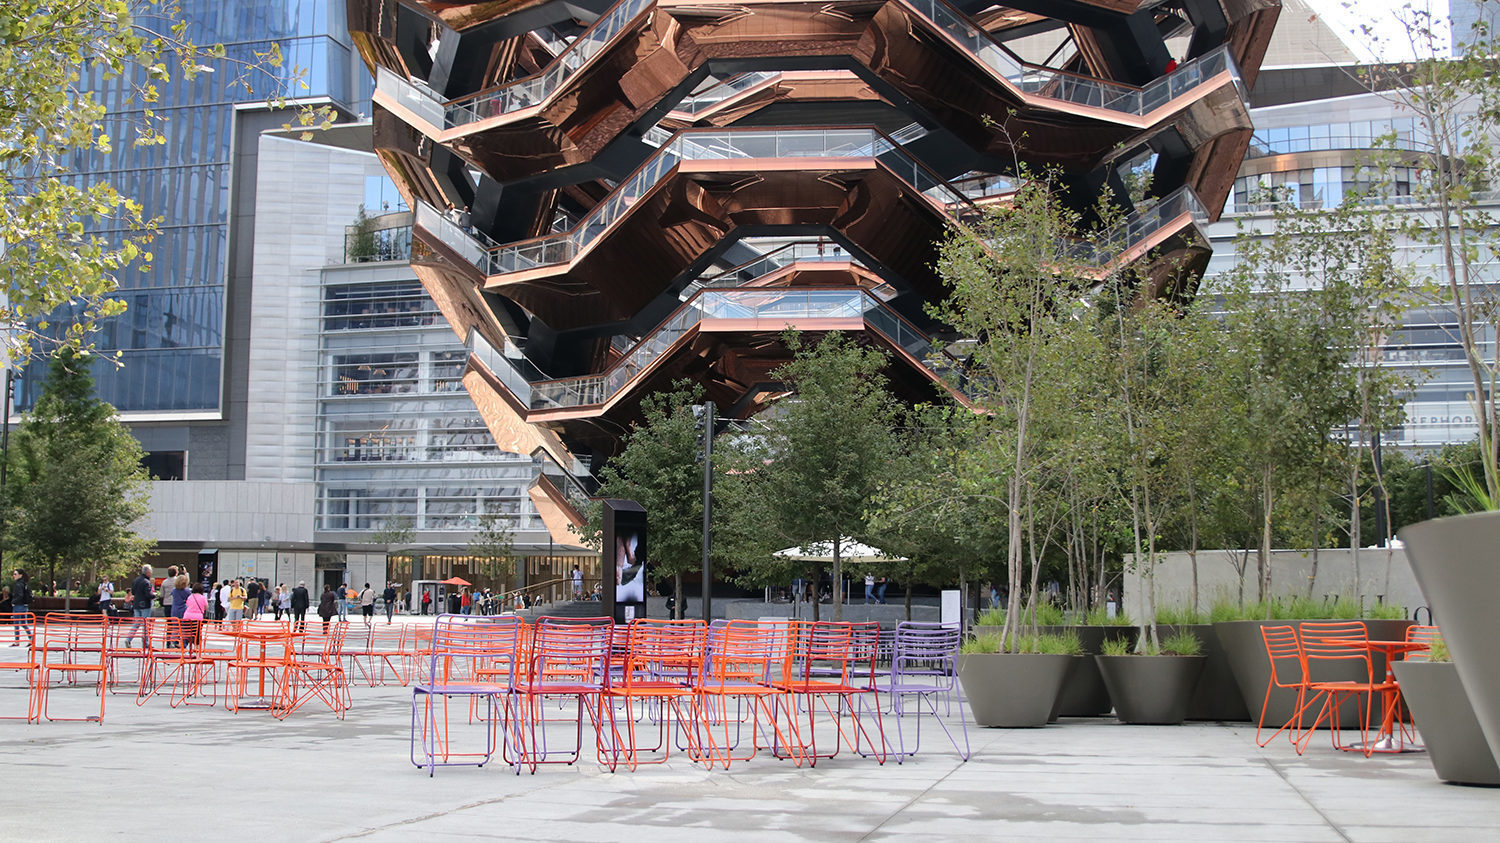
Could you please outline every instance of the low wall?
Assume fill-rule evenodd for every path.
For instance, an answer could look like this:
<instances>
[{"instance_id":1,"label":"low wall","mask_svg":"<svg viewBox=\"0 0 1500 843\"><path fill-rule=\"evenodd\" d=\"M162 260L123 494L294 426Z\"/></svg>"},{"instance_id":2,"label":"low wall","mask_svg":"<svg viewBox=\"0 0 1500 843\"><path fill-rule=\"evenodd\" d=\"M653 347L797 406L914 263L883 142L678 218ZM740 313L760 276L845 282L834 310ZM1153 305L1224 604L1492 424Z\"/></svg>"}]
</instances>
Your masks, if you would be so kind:
<instances>
[{"instance_id":1,"label":"low wall","mask_svg":"<svg viewBox=\"0 0 1500 843\"><path fill-rule=\"evenodd\" d=\"M1362 548L1358 554L1357 590L1354 553L1346 548L1318 550L1317 579L1311 583L1313 598L1360 595L1366 604L1381 602L1404 606L1407 616L1425 604L1402 548ZM1245 559L1244 598L1248 603L1258 598L1256 556L1253 550L1246 559L1240 551L1206 550L1197 552L1200 608L1206 609L1214 603L1239 598L1241 577L1234 566L1237 560ZM1186 608L1192 606L1192 575L1190 557L1185 551L1162 554L1155 575L1158 607ZM1310 551L1279 550L1271 552L1272 595L1306 595L1312 574L1312 556ZM1146 594L1141 574L1128 565L1124 580L1124 607L1133 619L1145 619Z\"/></svg>"}]
</instances>

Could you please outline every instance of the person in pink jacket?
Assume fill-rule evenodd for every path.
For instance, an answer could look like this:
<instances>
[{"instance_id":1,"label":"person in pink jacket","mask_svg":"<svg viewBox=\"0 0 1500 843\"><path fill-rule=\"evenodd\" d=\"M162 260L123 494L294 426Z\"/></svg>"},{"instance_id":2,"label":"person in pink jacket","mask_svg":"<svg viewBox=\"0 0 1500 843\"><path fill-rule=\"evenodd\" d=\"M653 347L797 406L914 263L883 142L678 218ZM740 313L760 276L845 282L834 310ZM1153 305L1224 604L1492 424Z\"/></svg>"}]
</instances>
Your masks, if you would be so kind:
<instances>
[{"instance_id":1,"label":"person in pink jacket","mask_svg":"<svg viewBox=\"0 0 1500 843\"><path fill-rule=\"evenodd\" d=\"M200 581L192 586L192 592L187 598L182 615L183 639L182 644L185 648L196 644L199 639L199 632L207 610L208 605L203 586Z\"/></svg>"}]
</instances>

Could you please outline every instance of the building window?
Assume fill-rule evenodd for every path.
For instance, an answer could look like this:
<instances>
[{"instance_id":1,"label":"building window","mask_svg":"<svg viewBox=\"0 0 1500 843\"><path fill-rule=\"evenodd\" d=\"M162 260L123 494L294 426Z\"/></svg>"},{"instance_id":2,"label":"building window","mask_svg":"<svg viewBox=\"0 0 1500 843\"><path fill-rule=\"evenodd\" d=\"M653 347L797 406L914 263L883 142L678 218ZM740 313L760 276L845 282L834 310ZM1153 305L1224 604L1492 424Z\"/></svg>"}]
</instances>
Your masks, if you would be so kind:
<instances>
[{"instance_id":1,"label":"building window","mask_svg":"<svg viewBox=\"0 0 1500 843\"><path fill-rule=\"evenodd\" d=\"M149 451L144 454L141 460L141 465L146 469L153 480L166 481L181 481L186 479L187 451Z\"/></svg>"}]
</instances>

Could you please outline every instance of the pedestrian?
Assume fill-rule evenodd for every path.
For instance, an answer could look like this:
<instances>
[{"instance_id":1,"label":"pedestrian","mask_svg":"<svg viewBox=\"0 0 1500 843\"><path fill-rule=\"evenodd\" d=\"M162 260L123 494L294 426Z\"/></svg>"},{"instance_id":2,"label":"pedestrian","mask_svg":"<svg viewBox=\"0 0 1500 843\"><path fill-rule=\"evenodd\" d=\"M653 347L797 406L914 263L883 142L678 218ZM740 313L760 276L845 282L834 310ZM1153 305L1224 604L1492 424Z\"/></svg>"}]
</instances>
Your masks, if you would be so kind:
<instances>
[{"instance_id":1,"label":"pedestrian","mask_svg":"<svg viewBox=\"0 0 1500 843\"><path fill-rule=\"evenodd\" d=\"M289 603L289 608L297 632L305 632L305 615L310 605L310 596L304 581L299 581L298 586L292 590Z\"/></svg>"},{"instance_id":2,"label":"pedestrian","mask_svg":"<svg viewBox=\"0 0 1500 843\"><path fill-rule=\"evenodd\" d=\"M322 619L323 624L322 633L327 634L330 621L337 611L337 604L341 602L334 593L332 586L325 584L317 612Z\"/></svg>"},{"instance_id":3,"label":"pedestrian","mask_svg":"<svg viewBox=\"0 0 1500 843\"><path fill-rule=\"evenodd\" d=\"M242 580L235 579L230 590L229 620L243 620L245 616L245 609L247 598L247 590Z\"/></svg>"},{"instance_id":4,"label":"pedestrian","mask_svg":"<svg viewBox=\"0 0 1500 843\"><path fill-rule=\"evenodd\" d=\"M113 584L106 578L101 580L98 589L98 609L107 617L110 613L110 608L113 597Z\"/></svg>"},{"instance_id":5,"label":"pedestrian","mask_svg":"<svg viewBox=\"0 0 1500 843\"><path fill-rule=\"evenodd\" d=\"M431 614L432 595L430 591L424 589L421 600L421 614L426 615Z\"/></svg>"},{"instance_id":6,"label":"pedestrian","mask_svg":"<svg viewBox=\"0 0 1500 843\"><path fill-rule=\"evenodd\" d=\"M396 605L397 593L394 583L388 583L382 595L388 625L391 624Z\"/></svg>"},{"instance_id":7,"label":"pedestrian","mask_svg":"<svg viewBox=\"0 0 1500 843\"><path fill-rule=\"evenodd\" d=\"M218 616L220 620L228 619L231 604L232 582L226 579L221 585L219 589L219 599L217 605Z\"/></svg>"},{"instance_id":8,"label":"pedestrian","mask_svg":"<svg viewBox=\"0 0 1500 843\"><path fill-rule=\"evenodd\" d=\"M583 578L580 568L575 564L572 569L571 575L574 597L575 600L582 600L583 596Z\"/></svg>"},{"instance_id":9,"label":"pedestrian","mask_svg":"<svg viewBox=\"0 0 1500 843\"><path fill-rule=\"evenodd\" d=\"M877 578L876 589L876 598L878 603L883 605L887 603L885 595L889 582L888 578L883 576Z\"/></svg>"},{"instance_id":10,"label":"pedestrian","mask_svg":"<svg viewBox=\"0 0 1500 843\"><path fill-rule=\"evenodd\" d=\"M466 588L461 590L460 595L460 613L466 615L472 614L473 604L473 597L468 589Z\"/></svg>"},{"instance_id":11,"label":"pedestrian","mask_svg":"<svg viewBox=\"0 0 1500 843\"><path fill-rule=\"evenodd\" d=\"M270 604L273 614L273 618L276 622L281 620L281 603L282 593L281 586L279 585L274 588L270 600Z\"/></svg>"},{"instance_id":12,"label":"pedestrian","mask_svg":"<svg viewBox=\"0 0 1500 843\"><path fill-rule=\"evenodd\" d=\"M149 648L149 620L151 616L153 599L155 595L152 578L153 568L149 565L142 565L139 574L131 584L131 606L134 619L128 631L124 644L125 648L130 649L132 641L139 630L142 637L142 648Z\"/></svg>"},{"instance_id":13,"label":"pedestrian","mask_svg":"<svg viewBox=\"0 0 1500 843\"><path fill-rule=\"evenodd\" d=\"M337 592L336 603L336 611L341 621L347 621L348 607L349 602L356 598L356 593L346 584L341 584Z\"/></svg>"},{"instance_id":14,"label":"pedestrian","mask_svg":"<svg viewBox=\"0 0 1500 843\"><path fill-rule=\"evenodd\" d=\"M875 602L875 578L873 574L866 574L864 579L865 595L865 603L868 604Z\"/></svg>"},{"instance_id":15,"label":"pedestrian","mask_svg":"<svg viewBox=\"0 0 1500 843\"><path fill-rule=\"evenodd\" d=\"M13 625L13 646L19 646L20 633L22 628L26 629L29 638L34 636L34 631L27 622L26 614L29 613L32 594L25 569L13 569L13 581L11 585L11 592L12 612L16 614Z\"/></svg>"},{"instance_id":16,"label":"pedestrian","mask_svg":"<svg viewBox=\"0 0 1500 843\"><path fill-rule=\"evenodd\" d=\"M375 593L371 587L370 583L366 582L362 590L359 594L359 602L363 621L367 628L371 626L373 622Z\"/></svg>"},{"instance_id":17,"label":"pedestrian","mask_svg":"<svg viewBox=\"0 0 1500 843\"><path fill-rule=\"evenodd\" d=\"M278 620L283 613L290 619L292 604L292 592L283 582L279 587L280 593L280 597L278 601Z\"/></svg>"},{"instance_id":18,"label":"pedestrian","mask_svg":"<svg viewBox=\"0 0 1500 843\"><path fill-rule=\"evenodd\" d=\"M175 566L170 565L157 593L157 603L162 607L162 617L167 618L173 617L172 608L172 593L174 589L178 571Z\"/></svg>"},{"instance_id":19,"label":"pedestrian","mask_svg":"<svg viewBox=\"0 0 1500 843\"><path fill-rule=\"evenodd\" d=\"M184 606L182 614L182 639L181 646L187 650L199 641L199 631L209 609L209 603L205 595L204 583L200 582L193 585L191 592L184 600Z\"/></svg>"},{"instance_id":20,"label":"pedestrian","mask_svg":"<svg viewBox=\"0 0 1500 843\"><path fill-rule=\"evenodd\" d=\"M245 616L252 619L258 619L261 597L261 586L257 579L251 578L246 586L245 609Z\"/></svg>"}]
</instances>

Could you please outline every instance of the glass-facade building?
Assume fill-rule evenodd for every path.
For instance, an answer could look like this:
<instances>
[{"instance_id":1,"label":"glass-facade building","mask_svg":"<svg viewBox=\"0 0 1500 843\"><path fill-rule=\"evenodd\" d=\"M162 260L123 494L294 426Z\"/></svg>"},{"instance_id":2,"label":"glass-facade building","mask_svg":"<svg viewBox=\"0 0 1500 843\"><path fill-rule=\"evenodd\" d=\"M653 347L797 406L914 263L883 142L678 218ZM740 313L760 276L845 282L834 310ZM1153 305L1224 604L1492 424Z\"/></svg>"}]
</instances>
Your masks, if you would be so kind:
<instances>
[{"instance_id":1,"label":"glass-facade building","mask_svg":"<svg viewBox=\"0 0 1500 843\"><path fill-rule=\"evenodd\" d=\"M117 296L129 306L124 314L103 322L95 343L104 351L94 368L100 397L116 406L126 418L216 418L224 412L226 317L236 108L272 96L326 101L350 113L365 108L371 85L351 48L342 0L182 0L179 5L189 38L200 45L223 44L227 58L206 63L214 70L158 86L161 100L150 107L161 118L165 144L137 146L129 141L142 115L142 104L127 102L129 87L123 80L84 79L109 111L104 131L117 141L110 152L81 155L74 168L83 184L105 179L143 205L145 217L158 219L158 233L149 248L155 257L149 268L122 271ZM16 403L22 410L34 404L40 384L39 376L22 375ZM277 68L255 59L276 44L283 59ZM120 351L119 366L103 359Z\"/></svg>"}]
</instances>

